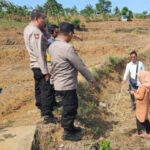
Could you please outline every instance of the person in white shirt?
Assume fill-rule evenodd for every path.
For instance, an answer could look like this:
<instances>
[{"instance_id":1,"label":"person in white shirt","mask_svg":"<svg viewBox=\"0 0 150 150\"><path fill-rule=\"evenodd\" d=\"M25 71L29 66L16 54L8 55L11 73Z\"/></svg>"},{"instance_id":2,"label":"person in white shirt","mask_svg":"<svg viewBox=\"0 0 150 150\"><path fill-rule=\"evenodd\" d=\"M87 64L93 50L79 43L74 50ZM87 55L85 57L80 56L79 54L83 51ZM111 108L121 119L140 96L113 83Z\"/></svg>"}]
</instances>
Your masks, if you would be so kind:
<instances>
[{"instance_id":1,"label":"person in white shirt","mask_svg":"<svg viewBox=\"0 0 150 150\"><path fill-rule=\"evenodd\" d=\"M143 70L144 70L144 64L140 61L137 60L137 55L136 51L132 51L130 54L131 59L131 63L130 61L126 66L126 68L122 83L123 84L125 83L129 75L128 85L129 83L129 91L133 90L134 89L138 89L138 88L140 85L139 78L138 80L137 73L139 72ZM132 110L133 111L136 109L135 100L134 96L130 94L131 98Z\"/></svg>"}]
</instances>

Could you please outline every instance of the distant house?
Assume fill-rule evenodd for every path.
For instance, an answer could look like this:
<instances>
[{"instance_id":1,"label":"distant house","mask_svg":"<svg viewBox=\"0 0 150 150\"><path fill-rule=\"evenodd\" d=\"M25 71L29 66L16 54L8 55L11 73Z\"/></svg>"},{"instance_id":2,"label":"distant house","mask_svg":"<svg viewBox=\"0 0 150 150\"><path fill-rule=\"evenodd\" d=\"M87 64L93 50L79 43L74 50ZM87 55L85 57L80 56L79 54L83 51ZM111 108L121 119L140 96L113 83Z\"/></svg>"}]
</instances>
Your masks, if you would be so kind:
<instances>
[{"instance_id":1,"label":"distant house","mask_svg":"<svg viewBox=\"0 0 150 150\"><path fill-rule=\"evenodd\" d=\"M121 21L128 21L128 17L126 15L122 15L121 17Z\"/></svg>"}]
</instances>

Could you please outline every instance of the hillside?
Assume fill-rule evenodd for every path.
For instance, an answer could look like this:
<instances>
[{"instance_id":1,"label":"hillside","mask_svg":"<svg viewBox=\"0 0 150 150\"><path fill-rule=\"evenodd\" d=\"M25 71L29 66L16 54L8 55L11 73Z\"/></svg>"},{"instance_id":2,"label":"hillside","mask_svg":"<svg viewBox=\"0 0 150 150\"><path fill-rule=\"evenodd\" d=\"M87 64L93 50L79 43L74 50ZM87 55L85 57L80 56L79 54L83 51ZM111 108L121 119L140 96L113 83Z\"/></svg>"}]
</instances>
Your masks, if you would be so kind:
<instances>
[{"instance_id":1,"label":"hillside","mask_svg":"<svg viewBox=\"0 0 150 150\"><path fill-rule=\"evenodd\" d=\"M3 138L0 141L0 145L6 149L13 137L9 138L4 138L4 130L17 128L18 129L24 127L37 126L37 131L40 135L44 135L39 141L44 150L59 149L60 145L63 144L65 150L83 149L88 150L92 144L105 140L110 140L112 150L124 150L128 149L137 150L148 150L150 145L148 140L134 138L132 136L136 131L135 118L135 114L131 112L129 95L127 89L127 85L121 87L121 81L125 66L125 64L129 61L128 57L130 50L135 49L140 54L140 58L144 63L145 67L149 70L150 48L149 42L150 36L150 28L149 26L150 20L146 20L135 20L132 22L124 22L114 21L94 23L89 23L86 25L87 31L76 31L76 36L79 38L74 38L72 42L77 50L79 54L89 68L98 68L93 70L94 75L98 78L99 87L96 89L89 88L86 82L80 82L78 92L80 104L79 107L79 113L76 124L80 125L84 128L84 132L82 133L83 139L82 141L77 143L63 142L60 138L62 130L59 124L55 126L51 125L46 126L42 124L39 111L35 108L34 87L32 73L29 67L29 57L24 45L23 36L23 27L21 26L14 27L8 26L1 26L0 29L0 77L0 85L3 89L3 91L0 95L0 129L0 134ZM61 110L59 110L54 113L59 117L60 117ZM106 103L106 107L99 106L100 102ZM115 60L114 63L110 63L110 59ZM46 133L49 136L45 136L45 131ZM53 138L50 133L54 134ZM40 142L47 141L44 143Z\"/></svg>"}]
</instances>

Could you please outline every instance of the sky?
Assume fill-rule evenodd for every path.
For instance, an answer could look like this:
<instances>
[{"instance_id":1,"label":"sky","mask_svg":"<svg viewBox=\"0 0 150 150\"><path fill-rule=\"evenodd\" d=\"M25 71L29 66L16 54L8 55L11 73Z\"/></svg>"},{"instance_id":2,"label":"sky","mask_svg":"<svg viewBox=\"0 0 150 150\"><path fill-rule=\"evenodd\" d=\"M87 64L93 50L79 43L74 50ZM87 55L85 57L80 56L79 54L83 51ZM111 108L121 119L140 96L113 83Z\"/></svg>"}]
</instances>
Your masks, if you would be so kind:
<instances>
[{"instance_id":1,"label":"sky","mask_svg":"<svg viewBox=\"0 0 150 150\"><path fill-rule=\"evenodd\" d=\"M135 13L140 13L144 11L145 10L149 12L150 12L150 0L110 0L112 3L112 9L116 6L118 6L120 10L121 8L122 10L122 7L126 6ZM99 1L97 0L57 0L57 2L62 4L64 8L68 7L70 8L74 6L75 5L76 5L78 10L84 9L87 4L91 4L94 8L95 6L95 4ZM34 8L38 5L42 6L47 0L10 0L8 1L15 3L13 4L24 6L22 5L32 6Z\"/></svg>"}]
</instances>

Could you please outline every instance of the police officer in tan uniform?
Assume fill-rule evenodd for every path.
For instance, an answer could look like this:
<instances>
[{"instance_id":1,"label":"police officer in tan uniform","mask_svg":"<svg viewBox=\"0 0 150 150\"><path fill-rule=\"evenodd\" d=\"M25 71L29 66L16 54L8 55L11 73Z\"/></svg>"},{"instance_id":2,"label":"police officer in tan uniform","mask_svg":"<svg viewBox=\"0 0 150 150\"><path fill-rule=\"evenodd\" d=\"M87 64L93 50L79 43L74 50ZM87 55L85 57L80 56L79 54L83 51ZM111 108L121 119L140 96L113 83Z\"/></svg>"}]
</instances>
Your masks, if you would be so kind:
<instances>
[{"instance_id":1,"label":"police officer in tan uniform","mask_svg":"<svg viewBox=\"0 0 150 150\"><path fill-rule=\"evenodd\" d=\"M31 23L25 28L24 32L24 36L25 44L30 56L30 65L33 72L35 83L35 88L36 106L41 110L41 114L44 118L44 123L54 123L58 122L58 119L53 116L52 111L53 96L51 90L52 92L50 85L50 76L48 72L47 64L46 59L46 51L48 44L46 39L41 30L42 30L45 24L45 17L43 13L37 10L33 10L31 14Z\"/></svg>"},{"instance_id":2,"label":"police officer in tan uniform","mask_svg":"<svg viewBox=\"0 0 150 150\"><path fill-rule=\"evenodd\" d=\"M73 46L69 43L71 40L73 36L74 32L74 27L71 23L64 22L60 24L60 25L58 37L56 38L54 43L51 44L48 50L51 60L50 74L54 75L53 76L54 87L58 94L61 95L62 99L63 106L61 124L64 129L64 133L62 137L63 140L65 140L77 141L81 140L81 137L76 135L76 133L80 132L82 128L74 126L74 121L77 114L78 103L78 99L76 91L77 87L77 79L78 71L90 82L94 84L97 83L95 79L88 69L84 64L76 52Z\"/></svg>"}]
</instances>

